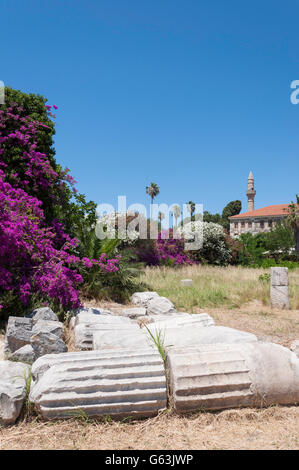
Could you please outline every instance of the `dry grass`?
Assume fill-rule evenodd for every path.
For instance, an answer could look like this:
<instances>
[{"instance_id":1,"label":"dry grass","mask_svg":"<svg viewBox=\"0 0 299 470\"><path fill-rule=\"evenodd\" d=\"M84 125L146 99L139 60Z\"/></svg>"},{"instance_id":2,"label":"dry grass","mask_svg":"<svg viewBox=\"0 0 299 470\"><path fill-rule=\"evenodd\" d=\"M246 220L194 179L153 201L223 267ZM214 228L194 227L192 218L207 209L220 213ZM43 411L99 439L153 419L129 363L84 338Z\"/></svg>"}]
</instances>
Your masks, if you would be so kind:
<instances>
[{"instance_id":1,"label":"dry grass","mask_svg":"<svg viewBox=\"0 0 299 470\"><path fill-rule=\"evenodd\" d=\"M0 449L129 449L160 449L164 450L179 449L299 449L299 407L277 407L262 409L241 409L218 412L195 413L187 416L179 416L171 412L163 413L156 417L142 421L122 422L101 422L82 418L56 422L44 422L36 418L21 421L13 427L0 429ZM290 272L292 311L271 309L269 301L269 285L258 280L260 274L264 274L266 270L257 270L238 268L191 267L180 270L155 268L147 269L143 278L150 288L171 299L178 309L197 313L205 311L211 314L217 324L228 326L254 333L263 338L288 346L295 339L299 339L299 270ZM88 302L89 306L98 306L114 310L120 308L120 304ZM195 287L189 288L180 286L180 279L193 278ZM70 334L66 339L73 351L73 338Z\"/></svg>"},{"instance_id":2,"label":"dry grass","mask_svg":"<svg viewBox=\"0 0 299 470\"><path fill-rule=\"evenodd\" d=\"M77 419L58 422L42 422L34 421L30 423L22 422L10 428L0 429L0 449L74 449L111 449L115 450L158 449L166 450L177 449L207 449L211 450L222 449L299 449L299 407L272 407L264 410L243 409L239 410L228 410L217 413L198 413L187 416L178 416L170 413L142 421L102 423L94 421L85 422Z\"/></svg>"}]
</instances>

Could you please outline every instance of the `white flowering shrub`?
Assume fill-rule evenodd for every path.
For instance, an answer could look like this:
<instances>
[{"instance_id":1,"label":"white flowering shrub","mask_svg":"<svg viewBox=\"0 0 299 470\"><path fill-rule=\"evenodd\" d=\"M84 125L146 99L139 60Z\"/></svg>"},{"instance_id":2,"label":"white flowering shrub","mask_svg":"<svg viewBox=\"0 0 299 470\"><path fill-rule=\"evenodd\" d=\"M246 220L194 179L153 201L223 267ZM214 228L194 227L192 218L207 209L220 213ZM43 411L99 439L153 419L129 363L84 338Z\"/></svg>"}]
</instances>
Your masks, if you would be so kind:
<instances>
[{"instance_id":1,"label":"white flowering shrub","mask_svg":"<svg viewBox=\"0 0 299 470\"><path fill-rule=\"evenodd\" d=\"M210 222L195 221L187 223L185 226L177 228L177 234L187 241L192 241L196 233L198 237L202 240L202 247L194 253L194 257L199 261L206 261L210 263L222 265L228 264L231 257L230 251L226 243L224 231L222 226L218 224Z\"/></svg>"},{"instance_id":2,"label":"white flowering shrub","mask_svg":"<svg viewBox=\"0 0 299 470\"><path fill-rule=\"evenodd\" d=\"M118 239L122 240L124 244L132 244L138 239L140 235L139 230L136 230L136 225L133 221L139 216L139 221L142 216L138 215L134 212L128 212L124 213L112 212L114 213L107 214L99 218L96 227L96 234L99 239Z\"/></svg>"}]
</instances>

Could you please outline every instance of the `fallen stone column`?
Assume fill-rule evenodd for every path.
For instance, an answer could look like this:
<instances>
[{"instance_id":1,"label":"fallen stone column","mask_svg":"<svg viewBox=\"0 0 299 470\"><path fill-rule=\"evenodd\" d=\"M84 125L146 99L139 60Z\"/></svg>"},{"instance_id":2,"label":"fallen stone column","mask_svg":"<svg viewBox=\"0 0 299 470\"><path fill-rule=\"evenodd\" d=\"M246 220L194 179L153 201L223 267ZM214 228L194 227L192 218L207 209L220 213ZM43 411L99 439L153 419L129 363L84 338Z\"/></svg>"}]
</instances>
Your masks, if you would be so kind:
<instances>
[{"instance_id":1,"label":"fallen stone column","mask_svg":"<svg viewBox=\"0 0 299 470\"><path fill-rule=\"evenodd\" d=\"M272 308L290 309L289 291L289 287L288 268L280 267L271 267L271 285L270 290L271 304Z\"/></svg>"},{"instance_id":2,"label":"fallen stone column","mask_svg":"<svg viewBox=\"0 0 299 470\"><path fill-rule=\"evenodd\" d=\"M180 413L198 410L215 410L248 406L262 407L277 404L295 404L299 402L299 360L293 352L279 345L271 343L254 342L239 344L214 344L182 349L172 349L167 354L167 367L171 400L175 410Z\"/></svg>"},{"instance_id":3,"label":"fallen stone column","mask_svg":"<svg viewBox=\"0 0 299 470\"><path fill-rule=\"evenodd\" d=\"M34 403L43 417L49 419L69 418L84 413L94 417L106 415L118 418L131 417L146 417L154 415L166 407L166 383L164 365L160 355L152 350L135 351L131 350L119 350L121 351L101 352L96 351L76 353L69 353L52 356L50 360L51 364L48 369L45 369L46 355L34 364L33 373L35 377L30 394L30 401Z\"/></svg>"},{"instance_id":4,"label":"fallen stone column","mask_svg":"<svg viewBox=\"0 0 299 470\"><path fill-rule=\"evenodd\" d=\"M218 326L209 326L207 327L203 325L191 322L191 324L187 324L168 327L155 328L155 324L146 325L155 337L159 334L162 339L164 348L164 349L169 350L172 348L177 348L193 346L199 346L205 344L228 343L228 344L250 342L257 342L257 338L255 335L245 332L226 327Z\"/></svg>"}]
</instances>

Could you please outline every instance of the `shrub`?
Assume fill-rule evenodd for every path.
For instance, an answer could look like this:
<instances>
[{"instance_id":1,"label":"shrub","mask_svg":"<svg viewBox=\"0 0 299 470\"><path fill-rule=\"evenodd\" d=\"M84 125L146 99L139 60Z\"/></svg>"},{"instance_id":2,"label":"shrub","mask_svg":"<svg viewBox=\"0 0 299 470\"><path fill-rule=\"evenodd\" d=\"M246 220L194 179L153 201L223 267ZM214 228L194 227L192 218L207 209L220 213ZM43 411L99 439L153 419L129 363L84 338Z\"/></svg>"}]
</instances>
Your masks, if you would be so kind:
<instances>
[{"instance_id":1,"label":"shrub","mask_svg":"<svg viewBox=\"0 0 299 470\"><path fill-rule=\"evenodd\" d=\"M190 251L190 254L195 261L200 262L204 262L217 265L227 265L231 259L231 254L226 242L225 235L223 228L220 224L198 221L194 222L191 222L178 229L178 233L186 240L192 240L195 233L199 233L199 237L202 237L202 248L195 251Z\"/></svg>"}]
</instances>

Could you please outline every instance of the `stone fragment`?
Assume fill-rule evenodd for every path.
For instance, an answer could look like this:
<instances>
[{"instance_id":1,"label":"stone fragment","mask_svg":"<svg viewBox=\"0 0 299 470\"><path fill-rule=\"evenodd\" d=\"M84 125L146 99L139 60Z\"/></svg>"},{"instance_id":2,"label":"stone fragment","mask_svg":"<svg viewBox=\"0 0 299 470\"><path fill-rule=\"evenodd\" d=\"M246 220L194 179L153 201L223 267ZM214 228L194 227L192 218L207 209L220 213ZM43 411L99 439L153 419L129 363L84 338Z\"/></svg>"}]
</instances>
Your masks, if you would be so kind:
<instances>
[{"instance_id":1,"label":"stone fragment","mask_svg":"<svg viewBox=\"0 0 299 470\"><path fill-rule=\"evenodd\" d=\"M146 325L155 337L160 333L163 340L164 349L168 350L174 348L194 346L206 344L225 343L239 343L257 341L257 337L255 335L245 332L226 327L218 326L211 326L205 327L203 323L191 323L179 326L155 328L155 324Z\"/></svg>"},{"instance_id":2,"label":"stone fragment","mask_svg":"<svg viewBox=\"0 0 299 470\"><path fill-rule=\"evenodd\" d=\"M297 356L299 359L299 340L294 340L296 341L293 341L290 348Z\"/></svg>"},{"instance_id":3,"label":"stone fragment","mask_svg":"<svg viewBox=\"0 0 299 470\"><path fill-rule=\"evenodd\" d=\"M153 299L148 302L147 310L148 314L156 315L160 315L177 312L174 306L170 300L164 297L154 297Z\"/></svg>"},{"instance_id":4,"label":"stone fragment","mask_svg":"<svg viewBox=\"0 0 299 470\"><path fill-rule=\"evenodd\" d=\"M51 308L47 307L41 307L43 308L38 308L32 311L31 314L28 315L28 317L33 319L33 323L35 323L40 320L47 320L54 321L58 321L58 319L57 315L53 312Z\"/></svg>"},{"instance_id":5,"label":"stone fragment","mask_svg":"<svg viewBox=\"0 0 299 470\"><path fill-rule=\"evenodd\" d=\"M213 318L209 315L205 313L201 314L188 314L181 316L172 316L170 317L166 315L159 320L149 325L149 329L154 331L155 329L176 328L174 327L180 328L186 326L194 325L194 327L206 327L215 325Z\"/></svg>"},{"instance_id":6,"label":"stone fragment","mask_svg":"<svg viewBox=\"0 0 299 470\"><path fill-rule=\"evenodd\" d=\"M72 310L70 313L74 316L76 316L79 314L86 313L84 314L103 315L113 315L111 311L102 308L86 307L80 307L80 308Z\"/></svg>"},{"instance_id":7,"label":"stone fragment","mask_svg":"<svg viewBox=\"0 0 299 470\"><path fill-rule=\"evenodd\" d=\"M190 314L185 312L173 312L171 313L159 315L147 315L147 318L153 322L158 322L166 320L171 320L169 319L180 317L180 318L185 317L189 317Z\"/></svg>"},{"instance_id":8,"label":"stone fragment","mask_svg":"<svg viewBox=\"0 0 299 470\"><path fill-rule=\"evenodd\" d=\"M185 280L181 280L181 285L184 286L193 286L193 280L191 279L183 279Z\"/></svg>"},{"instance_id":9,"label":"stone fragment","mask_svg":"<svg viewBox=\"0 0 299 470\"><path fill-rule=\"evenodd\" d=\"M141 349L148 349L151 347L156 348L148 333L146 329L134 328L129 330L125 329L120 330L118 329L113 330L113 332L105 330L93 332L93 350L105 350L109 349L113 350L122 349L130 349L134 350Z\"/></svg>"},{"instance_id":10,"label":"stone fragment","mask_svg":"<svg viewBox=\"0 0 299 470\"><path fill-rule=\"evenodd\" d=\"M158 292L135 292L131 297L131 302L135 305L137 305L142 306L146 308L148 305L149 301L156 297L159 297L157 293Z\"/></svg>"},{"instance_id":11,"label":"stone fragment","mask_svg":"<svg viewBox=\"0 0 299 470\"><path fill-rule=\"evenodd\" d=\"M153 416L166 407L166 383L163 362L159 354L151 350L141 351L122 350L118 351L100 352L96 351L58 355L58 362L53 364L41 374L36 374L37 368L48 359L46 355L34 365L36 379L32 384L30 399L37 407L44 418L51 419L69 418L83 413L89 416L99 417L106 415L116 418Z\"/></svg>"},{"instance_id":12,"label":"stone fragment","mask_svg":"<svg viewBox=\"0 0 299 470\"><path fill-rule=\"evenodd\" d=\"M42 331L37 331L39 332L32 334L30 342L35 354L36 358L46 354L59 353L67 352L67 347L63 340L57 336L51 333L46 333Z\"/></svg>"},{"instance_id":13,"label":"stone fragment","mask_svg":"<svg viewBox=\"0 0 299 470\"><path fill-rule=\"evenodd\" d=\"M288 268L282 267L271 267L271 285L274 286L287 286L289 285Z\"/></svg>"},{"instance_id":14,"label":"stone fragment","mask_svg":"<svg viewBox=\"0 0 299 470\"><path fill-rule=\"evenodd\" d=\"M290 309L289 290L289 286L281 286L271 285L270 291L271 303L272 308L286 309Z\"/></svg>"},{"instance_id":15,"label":"stone fragment","mask_svg":"<svg viewBox=\"0 0 299 470\"><path fill-rule=\"evenodd\" d=\"M169 378L169 385L171 400L175 410L179 413L198 410L215 410L248 406L269 406L274 404L291 405L299 402L299 360L294 353L279 345L271 343L254 342L256 343L230 344L214 344L189 348L173 349L167 353L167 371Z\"/></svg>"},{"instance_id":16,"label":"stone fragment","mask_svg":"<svg viewBox=\"0 0 299 470\"><path fill-rule=\"evenodd\" d=\"M75 317L74 326L75 326L82 323L87 324L112 324L110 323L119 324L131 324L132 322L129 318L121 317L114 315L95 315L87 313L80 313Z\"/></svg>"},{"instance_id":17,"label":"stone fragment","mask_svg":"<svg viewBox=\"0 0 299 470\"><path fill-rule=\"evenodd\" d=\"M33 349L31 345L27 344L13 353L7 358L10 360L15 361L19 361L31 364L35 361L35 354Z\"/></svg>"},{"instance_id":18,"label":"stone fragment","mask_svg":"<svg viewBox=\"0 0 299 470\"><path fill-rule=\"evenodd\" d=\"M32 327L32 320L29 318L9 316L5 339L4 350L4 354L9 355L29 343L32 333L31 331Z\"/></svg>"},{"instance_id":19,"label":"stone fragment","mask_svg":"<svg viewBox=\"0 0 299 470\"><path fill-rule=\"evenodd\" d=\"M100 331L104 331L106 335L114 335L121 331L125 331L129 334L140 329L137 323L129 323L113 322L108 323L81 323L75 326L74 330L75 344L76 348L84 350L92 349L93 345L93 336L95 332ZM118 317L114 317L120 319L127 320L126 318Z\"/></svg>"},{"instance_id":20,"label":"stone fragment","mask_svg":"<svg viewBox=\"0 0 299 470\"><path fill-rule=\"evenodd\" d=\"M133 319L135 319L146 316L147 314L146 309L143 307L134 307L136 308L121 309L117 311L118 315L126 317Z\"/></svg>"},{"instance_id":21,"label":"stone fragment","mask_svg":"<svg viewBox=\"0 0 299 470\"><path fill-rule=\"evenodd\" d=\"M46 333L50 333L62 338L63 332L63 325L61 322L55 321L44 320L40 320L35 323L35 324L32 329L32 333L35 334L41 332Z\"/></svg>"},{"instance_id":22,"label":"stone fragment","mask_svg":"<svg viewBox=\"0 0 299 470\"><path fill-rule=\"evenodd\" d=\"M22 408L26 392L25 385L25 377L29 377L30 369L28 365L18 362L4 361L0 361L0 422L4 425L14 424L19 416Z\"/></svg>"}]
</instances>

